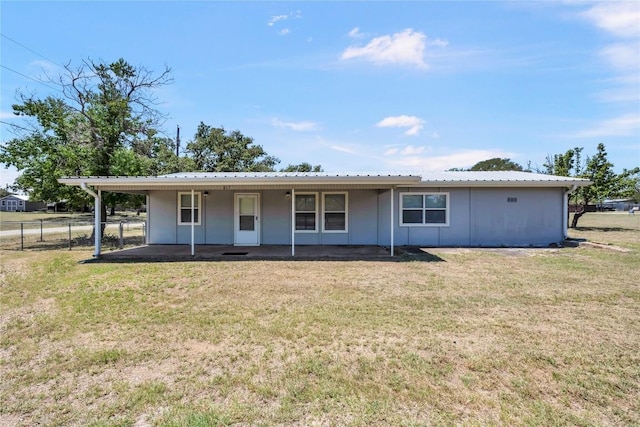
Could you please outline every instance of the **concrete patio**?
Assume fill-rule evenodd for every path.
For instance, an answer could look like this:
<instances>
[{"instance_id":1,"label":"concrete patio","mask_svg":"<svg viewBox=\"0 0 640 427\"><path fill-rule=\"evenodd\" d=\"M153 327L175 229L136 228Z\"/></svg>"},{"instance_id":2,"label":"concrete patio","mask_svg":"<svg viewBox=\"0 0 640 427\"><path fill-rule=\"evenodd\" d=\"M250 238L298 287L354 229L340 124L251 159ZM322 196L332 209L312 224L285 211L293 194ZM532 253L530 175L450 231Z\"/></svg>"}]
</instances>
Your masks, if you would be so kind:
<instances>
[{"instance_id":1,"label":"concrete patio","mask_svg":"<svg viewBox=\"0 0 640 427\"><path fill-rule=\"evenodd\" d=\"M295 256L291 256L291 246L285 245L239 246L213 245L195 245L195 255L191 256L191 245L148 245L102 253L99 259L89 260L95 262L161 262L184 261L229 261L252 260L365 260L390 261L398 261L403 251L396 248L396 256L391 256L388 248L370 245L356 246L352 245L300 246L295 246Z\"/></svg>"}]
</instances>

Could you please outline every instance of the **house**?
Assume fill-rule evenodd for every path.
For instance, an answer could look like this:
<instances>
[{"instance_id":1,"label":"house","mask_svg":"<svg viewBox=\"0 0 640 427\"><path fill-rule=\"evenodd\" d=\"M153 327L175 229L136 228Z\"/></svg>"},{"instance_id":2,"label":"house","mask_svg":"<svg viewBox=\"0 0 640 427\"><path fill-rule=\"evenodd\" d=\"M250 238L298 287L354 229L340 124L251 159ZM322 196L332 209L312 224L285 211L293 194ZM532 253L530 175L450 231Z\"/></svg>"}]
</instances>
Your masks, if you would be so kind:
<instances>
[{"instance_id":1,"label":"house","mask_svg":"<svg viewBox=\"0 0 640 427\"><path fill-rule=\"evenodd\" d=\"M18 195L9 195L4 197L0 198L0 211L13 212L30 212L42 209L47 206L42 202L30 202L28 196Z\"/></svg>"},{"instance_id":2,"label":"house","mask_svg":"<svg viewBox=\"0 0 640 427\"><path fill-rule=\"evenodd\" d=\"M578 187L589 185L589 180L522 172L447 172L418 174L310 173L240 173L185 173L160 176L130 177L66 177L58 180L66 185L78 186L94 197L98 213L101 191L144 194L146 199L148 227L147 244L189 244L193 255L196 245L290 245L293 256L297 245L375 245L393 248L398 246L544 246L561 241L566 237L568 213L567 195ZM96 256L100 256L100 245L97 239Z\"/></svg>"}]
</instances>

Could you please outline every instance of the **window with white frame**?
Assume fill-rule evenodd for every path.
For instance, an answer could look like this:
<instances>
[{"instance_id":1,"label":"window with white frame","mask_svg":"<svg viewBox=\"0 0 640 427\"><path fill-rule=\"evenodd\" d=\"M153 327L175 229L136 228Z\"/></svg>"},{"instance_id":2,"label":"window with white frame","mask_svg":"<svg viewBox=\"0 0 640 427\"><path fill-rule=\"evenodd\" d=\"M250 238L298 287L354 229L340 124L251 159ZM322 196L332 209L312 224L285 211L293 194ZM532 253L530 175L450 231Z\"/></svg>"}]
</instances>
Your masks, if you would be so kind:
<instances>
[{"instance_id":1,"label":"window with white frame","mask_svg":"<svg viewBox=\"0 0 640 427\"><path fill-rule=\"evenodd\" d=\"M404 226L448 226L449 222L449 193L400 193L400 224Z\"/></svg>"},{"instance_id":2,"label":"window with white frame","mask_svg":"<svg viewBox=\"0 0 640 427\"><path fill-rule=\"evenodd\" d=\"M323 193L323 232L347 232L347 226L348 222L347 217L347 212L348 198L346 192L334 193Z\"/></svg>"},{"instance_id":3,"label":"window with white frame","mask_svg":"<svg viewBox=\"0 0 640 427\"><path fill-rule=\"evenodd\" d=\"M313 232L317 231L316 221L317 217L317 193L296 193L295 198L295 230L302 232Z\"/></svg>"},{"instance_id":4,"label":"window with white frame","mask_svg":"<svg viewBox=\"0 0 640 427\"><path fill-rule=\"evenodd\" d=\"M192 198L192 192L178 192L178 225L191 225ZM201 219L200 198L201 194L197 191L193 196L194 206L194 225L200 225Z\"/></svg>"}]
</instances>

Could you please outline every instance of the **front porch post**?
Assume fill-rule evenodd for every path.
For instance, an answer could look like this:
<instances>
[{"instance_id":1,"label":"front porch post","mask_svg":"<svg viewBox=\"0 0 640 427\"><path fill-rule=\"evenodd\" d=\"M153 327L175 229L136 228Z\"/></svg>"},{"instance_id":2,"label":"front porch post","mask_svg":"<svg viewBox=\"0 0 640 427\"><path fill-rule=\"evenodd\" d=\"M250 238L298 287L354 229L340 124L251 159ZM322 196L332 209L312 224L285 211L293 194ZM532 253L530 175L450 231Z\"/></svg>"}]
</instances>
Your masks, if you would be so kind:
<instances>
[{"instance_id":1,"label":"front porch post","mask_svg":"<svg viewBox=\"0 0 640 427\"><path fill-rule=\"evenodd\" d=\"M191 256L194 256L195 252L194 239L195 241L195 208L194 204L195 200L195 193L193 188L191 191Z\"/></svg>"},{"instance_id":2,"label":"front porch post","mask_svg":"<svg viewBox=\"0 0 640 427\"><path fill-rule=\"evenodd\" d=\"M102 222L101 213L102 209L101 204L101 190L98 190L95 198L94 211L94 225L95 229L94 233L95 241L95 246L94 257L98 258L101 254L101 247L102 233L101 222Z\"/></svg>"},{"instance_id":3,"label":"front porch post","mask_svg":"<svg viewBox=\"0 0 640 427\"><path fill-rule=\"evenodd\" d=\"M391 208L390 215L391 220L390 221L390 237L391 241L390 246L390 254L393 258L394 254L394 190L392 186L391 190L391 194L390 207Z\"/></svg>"},{"instance_id":4,"label":"front porch post","mask_svg":"<svg viewBox=\"0 0 640 427\"><path fill-rule=\"evenodd\" d=\"M145 229L145 244L149 245L150 241L150 215L149 211L150 207L150 197L148 194L145 196L146 200L145 201L146 205L145 210L146 214Z\"/></svg>"},{"instance_id":5,"label":"front porch post","mask_svg":"<svg viewBox=\"0 0 640 427\"><path fill-rule=\"evenodd\" d=\"M294 257L295 255L295 230L296 226L295 219L296 221L295 214L295 189L292 188L291 193L291 256Z\"/></svg>"}]
</instances>

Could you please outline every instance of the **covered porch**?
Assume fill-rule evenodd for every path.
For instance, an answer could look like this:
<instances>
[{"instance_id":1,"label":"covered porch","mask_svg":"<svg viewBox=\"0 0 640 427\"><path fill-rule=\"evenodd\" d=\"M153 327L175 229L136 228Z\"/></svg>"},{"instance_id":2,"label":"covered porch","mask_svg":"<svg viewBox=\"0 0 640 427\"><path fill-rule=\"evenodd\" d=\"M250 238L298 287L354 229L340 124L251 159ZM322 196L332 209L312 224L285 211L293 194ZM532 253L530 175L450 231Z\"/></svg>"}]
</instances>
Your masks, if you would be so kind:
<instances>
[{"instance_id":1,"label":"covered porch","mask_svg":"<svg viewBox=\"0 0 640 427\"><path fill-rule=\"evenodd\" d=\"M370 245L306 245L296 246L295 257L291 253L291 245L272 245L250 246L245 247L226 245L195 245L195 250L193 254L191 245L147 245L138 247L102 253L100 257L93 259L102 262L168 262L191 261L230 261L253 260L317 260L354 261L392 261L401 259L391 256L390 248L386 247ZM401 255L405 251L396 249L396 255Z\"/></svg>"},{"instance_id":2,"label":"covered porch","mask_svg":"<svg viewBox=\"0 0 640 427\"><path fill-rule=\"evenodd\" d=\"M260 257L269 254L271 259L279 256L291 258L307 257L316 259L349 254L361 259L367 256L354 250L359 245L368 247L367 252L375 248L376 256L394 257L394 191L400 184L405 186L418 183L421 177L412 175L297 173L200 173L176 174L159 177L71 177L59 179L61 183L78 186L95 199L96 224L95 257L103 257L98 225L102 191L146 194L148 219L147 243L151 249L141 249L137 252L123 252L122 256L146 256L159 258L161 254L171 256L209 259L237 257ZM339 208L329 207L330 198L338 200ZM389 247L381 254L379 247ZM325 248L306 248L307 245Z\"/></svg>"}]
</instances>

